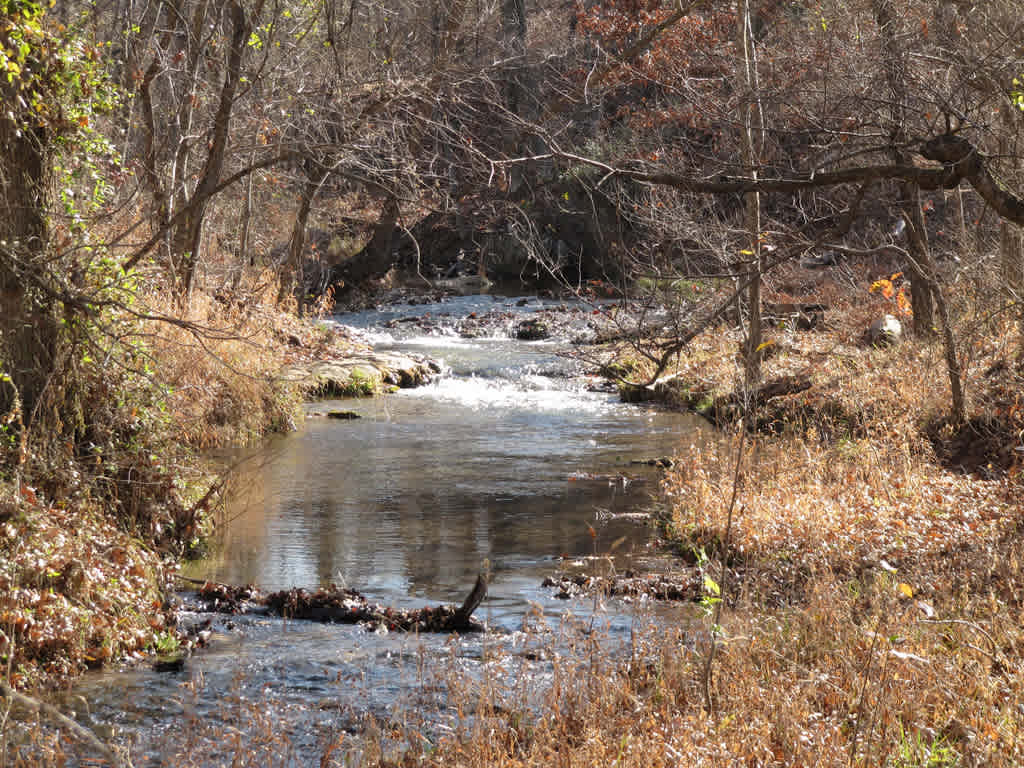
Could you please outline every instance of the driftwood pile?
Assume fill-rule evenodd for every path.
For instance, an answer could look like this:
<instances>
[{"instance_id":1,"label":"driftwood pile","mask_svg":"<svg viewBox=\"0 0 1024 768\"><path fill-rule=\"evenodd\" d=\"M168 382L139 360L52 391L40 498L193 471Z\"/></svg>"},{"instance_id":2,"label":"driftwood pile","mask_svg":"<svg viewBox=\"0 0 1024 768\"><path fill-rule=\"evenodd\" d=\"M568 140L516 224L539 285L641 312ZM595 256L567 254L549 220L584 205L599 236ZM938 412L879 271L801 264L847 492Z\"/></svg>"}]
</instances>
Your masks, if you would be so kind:
<instances>
[{"instance_id":1,"label":"driftwood pile","mask_svg":"<svg viewBox=\"0 0 1024 768\"><path fill-rule=\"evenodd\" d=\"M311 592L297 587L264 595L251 585L241 587L204 581L197 596L207 610L231 614L250 613L262 610L282 618L308 620L324 623L361 624L374 631L425 632L476 632L485 630L484 624L471 616L487 594L488 580L481 574L471 592L461 606L443 605L412 610L400 610L370 602L358 591L331 586Z\"/></svg>"},{"instance_id":2,"label":"driftwood pile","mask_svg":"<svg viewBox=\"0 0 1024 768\"><path fill-rule=\"evenodd\" d=\"M558 574L544 579L541 586L556 588L555 597L561 599L584 597L597 593L618 597L645 597L656 600L677 601L699 601L702 595L702 583L697 573L672 577L662 574L652 574L639 576L627 570L624 574L607 577L603 576L589 576L582 574Z\"/></svg>"}]
</instances>

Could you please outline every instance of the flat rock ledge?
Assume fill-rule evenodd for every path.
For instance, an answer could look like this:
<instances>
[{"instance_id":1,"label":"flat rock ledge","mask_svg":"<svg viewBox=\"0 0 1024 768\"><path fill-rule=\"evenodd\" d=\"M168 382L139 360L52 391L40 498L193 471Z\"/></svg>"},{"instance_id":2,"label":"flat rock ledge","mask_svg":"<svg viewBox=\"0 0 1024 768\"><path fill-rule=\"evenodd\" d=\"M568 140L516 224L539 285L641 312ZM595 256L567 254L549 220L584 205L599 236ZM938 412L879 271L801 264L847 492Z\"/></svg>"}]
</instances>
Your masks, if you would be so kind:
<instances>
[{"instance_id":1,"label":"flat rock ledge","mask_svg":"<svg viewBox=\"0 0 1024 768\"><path fill-rule=\"evenodd\" d=\"M289 366L281 372L282 379L299 385L307 397L315 398L371 396L385 392L392 388L414 388L425 384L442 371L438 363L425 357L383 352L357 352L340 359L314 362Z\"/></svg>"}]
</instances>

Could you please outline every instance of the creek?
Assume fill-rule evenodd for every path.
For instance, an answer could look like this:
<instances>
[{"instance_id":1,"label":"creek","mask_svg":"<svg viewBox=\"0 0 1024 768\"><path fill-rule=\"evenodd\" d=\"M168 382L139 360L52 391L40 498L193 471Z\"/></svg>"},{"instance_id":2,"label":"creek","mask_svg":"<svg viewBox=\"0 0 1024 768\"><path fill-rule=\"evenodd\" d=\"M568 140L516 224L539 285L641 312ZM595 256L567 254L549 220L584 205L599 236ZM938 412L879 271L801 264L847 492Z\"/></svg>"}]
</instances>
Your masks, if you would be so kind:
<instances>
[{"instance_id":1,"label":"creek","mask_svg":"<svg viewBox=\"0 0 1024 768\"><path fill-rule=\"evenodd\" d=\"M584 365L565 356L571 337L584 329L589 308L572 307L565 328L546 341L517 341L509 337L510 324L554 303L537 300L473 295L428 305L405 305L335 317L375 346L425 354L444 362L445 373L426 386L372 399L319 402L306 407L312 413L336 408L355 411L361 419L338 420L312 416L298 432L272 439L238 463L232 495L213 555L186 568L189 576L235 584L254 583L266 590L335 584L356 588L374 602L405 609L463 600L482 567L491 571L490 593L476 615L494 631L470 637L378 635L359 627L283 621L263 616L216 617L210 646L190 658L180 672L157 672L148 665L87 676L69 695L66 705L103 736L133 743L136 765L173 763L182 743L202 744L215 763L218 738L227 755L233 738L283 740L296 765L308 764L339 733L358 738L370 716L382 724L412 710L441 730L454 728L465 703L452 701L452 682L484 674L513 675L510 664L488 669L501 650L518 653L517 674L546 675L551 665L525 650L573 616L625 643L638 621L677 621L679 607L639 607L620 601L559 601L540 582L565 562L613 552L615 567L647 567L653 531L634 517L653 505L661 471L631 461L671 455L698 437L697 418L619 402L614 394L588 389ZM497 311L507 314L507 324L472 340L458 336L450 319ZM429 334L414 322L395 322L415 316L432 318Z\"/></svg>"}]
</instances>

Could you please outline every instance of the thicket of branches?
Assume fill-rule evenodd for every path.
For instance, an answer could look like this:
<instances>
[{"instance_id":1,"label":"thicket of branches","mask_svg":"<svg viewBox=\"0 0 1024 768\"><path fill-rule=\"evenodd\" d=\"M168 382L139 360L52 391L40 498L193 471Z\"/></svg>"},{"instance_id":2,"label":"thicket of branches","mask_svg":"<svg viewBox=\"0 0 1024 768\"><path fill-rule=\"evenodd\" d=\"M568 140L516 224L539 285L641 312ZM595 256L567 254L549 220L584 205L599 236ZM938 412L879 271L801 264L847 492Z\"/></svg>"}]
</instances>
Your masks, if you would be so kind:
<instances>
[{"instance_id":1,"label":"thicket of branches","mask_svg":"<svg viewBox=\"0 0 1024 768\"><path fill-rule=\"evenodd\" d=\"M105 302L124 305L138 280L161 285L185 308L197 290L228 296L268 266L284 300L367 283L398 263L431 277L445 270L437 237L479 272L554 275L577 287L585 280L609 281L635 297L639 275L655 286L694 274L728 278L748 320L748 373L756 380L761 284L776 265L810 255L851 260L888 256L910 275L915 331L940 334L947 345L951 382L959 378L946 290L963 273L991 276L990 311L1020 311L1022 248L1022 22L1015 2L938 1L668 3L613 0L572 4L422 0L301 2L294 0L120 0L43 4L11 0L2 5L5 103L15 105L2 119L4 216L5 366L13 384L3 405L33 411L76 326L64 316L86 317ZM700 324L722 316L733 297L720 297L647 334L661 337L660 359L677 350Z\"/></svg>"}]
</instances>

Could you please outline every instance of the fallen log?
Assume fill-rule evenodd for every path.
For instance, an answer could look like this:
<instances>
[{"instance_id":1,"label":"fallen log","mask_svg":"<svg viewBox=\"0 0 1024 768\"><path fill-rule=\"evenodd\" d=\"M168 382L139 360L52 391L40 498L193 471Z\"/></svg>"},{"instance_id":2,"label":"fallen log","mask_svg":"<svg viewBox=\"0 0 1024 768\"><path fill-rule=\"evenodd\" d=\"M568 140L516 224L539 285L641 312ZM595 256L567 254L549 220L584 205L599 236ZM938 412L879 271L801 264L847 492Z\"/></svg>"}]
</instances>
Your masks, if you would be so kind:
<instances>
[{"instance_id":1,"label":"fallen log","mask_svg":"<svg viewBox=\"0 0 1024 768\"><path fill-rule=\"evenodd\" d=\"M489 579L480 573L472 590L461 606L445 605L409 610L396 609L371 602L358 591L331 586L311 592L300 588L279 591L265 595L251 585L241 587L204 581L196 595L208 611L235 614L262 611L284 618L330 623L362 624L374 631L424 632L439 633L484 631L484 624L471 616L486 596Z\"/></svg>"}]
</instances>

